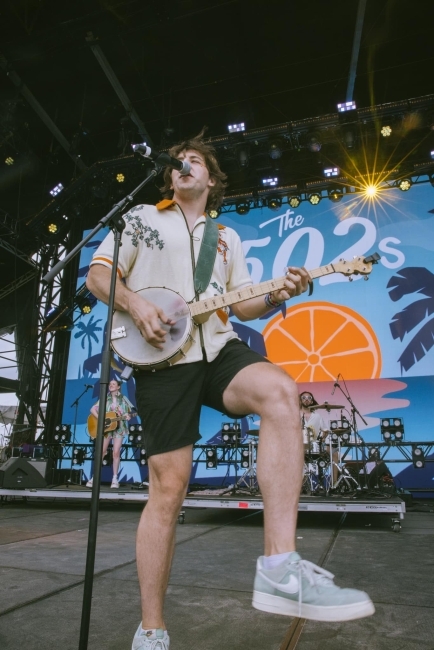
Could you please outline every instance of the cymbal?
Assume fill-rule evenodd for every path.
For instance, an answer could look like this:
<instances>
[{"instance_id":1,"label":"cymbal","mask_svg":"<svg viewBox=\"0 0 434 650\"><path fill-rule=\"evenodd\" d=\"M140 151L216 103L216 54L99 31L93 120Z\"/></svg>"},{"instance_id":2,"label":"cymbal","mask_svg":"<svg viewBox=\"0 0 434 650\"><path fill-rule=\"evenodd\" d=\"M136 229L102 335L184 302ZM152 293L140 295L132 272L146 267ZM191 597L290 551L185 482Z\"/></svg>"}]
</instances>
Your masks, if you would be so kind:
<instances>
[{"instance_id":1,"label":"cymbal","mask_svg":"<svg viewBox=\"0 0 434 650\"><path fill-rule=\"evenodd\" d=\"M309 410L324 409L328 410L337 409L342 409L345 407L342 405L330 404L327 402L323 402L325 403L309 407Z\"/></svg>"}]
</instances>

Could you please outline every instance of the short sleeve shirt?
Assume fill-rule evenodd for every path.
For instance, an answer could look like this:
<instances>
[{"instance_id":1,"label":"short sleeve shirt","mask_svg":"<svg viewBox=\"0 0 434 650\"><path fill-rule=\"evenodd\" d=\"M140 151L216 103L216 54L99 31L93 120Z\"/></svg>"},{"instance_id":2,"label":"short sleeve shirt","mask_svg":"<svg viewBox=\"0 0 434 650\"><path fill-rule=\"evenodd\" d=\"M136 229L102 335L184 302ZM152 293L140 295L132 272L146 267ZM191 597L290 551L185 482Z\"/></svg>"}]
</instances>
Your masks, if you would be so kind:
<instances>
[{"instance_id":1,"label":"short sleeve shirt","mask_svg":"<svg viewBox=\"0 0 434 650\"><path fill-rule=\"evenodd\" d=\"M206 220L204 215L197 220L191 233L181 209L175 202L166 200L156 206L140 205L133 207L124 217L126 225L122 238L117 271L119 276L130 290L135 291L149 287L164 287L174 290L182 296L187 303L195 300L194 281L194 269L198 258ZM200 299L208 298L252 285L240 239L235 230L219 225L219 236L217 253L210 282L205 292L200 295ZM238 338L229 320L221 318L216 312L202 326L204 347L207 361L212 361L231 338ZM114 237L110 232L94 254L91 264L100 264L112 268ZM199 361L203 358L200 337L196 331L194 343L179 363Z\"/></svg>"}]
</instances>

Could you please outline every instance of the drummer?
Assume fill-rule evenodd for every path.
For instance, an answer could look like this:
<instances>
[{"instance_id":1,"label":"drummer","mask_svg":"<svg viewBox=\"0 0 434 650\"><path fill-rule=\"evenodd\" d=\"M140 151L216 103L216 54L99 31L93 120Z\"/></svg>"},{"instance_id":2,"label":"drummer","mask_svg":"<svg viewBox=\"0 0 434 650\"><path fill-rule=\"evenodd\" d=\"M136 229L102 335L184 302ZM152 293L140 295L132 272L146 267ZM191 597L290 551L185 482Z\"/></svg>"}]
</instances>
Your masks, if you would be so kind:
<instances>
[{"instance_id":1,"label":"drummer","mask_svg":"<svg viewBox=\"0 0 434 650\"><path fill-rule=\"evenodd\" d=\"M318 405L318 403L311 392L303 391L299 397L301 423L303 432L307 431L307 438L306 442L310 448L312 442L316 442L321 439L321 435L327 428L321 415L311 408ZM308 451L306 447L304 451Z\"/></svg>"}]
</instances>

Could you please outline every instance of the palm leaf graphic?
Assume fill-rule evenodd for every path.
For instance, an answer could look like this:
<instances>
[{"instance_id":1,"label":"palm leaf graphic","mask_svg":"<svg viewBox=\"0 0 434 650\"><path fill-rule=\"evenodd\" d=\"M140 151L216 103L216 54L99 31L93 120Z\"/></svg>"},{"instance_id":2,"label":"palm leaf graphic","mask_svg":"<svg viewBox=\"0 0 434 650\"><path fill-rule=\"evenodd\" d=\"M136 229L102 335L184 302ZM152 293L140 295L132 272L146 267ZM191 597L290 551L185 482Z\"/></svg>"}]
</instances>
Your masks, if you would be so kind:
<instances>
[{"instance_id":1,"label":"palm leaf graphic","mask_svg":"<svg viewBox=\"0 0 434 650\"><path fill-rule=\"evenodd\" d=\"M434 314L434 276L428 269L420 267L410 267L400 270L398 275L392 277L388 283L389 293L391 300L396 301L407 295L415 293L427 296L410 304L401 311L394 315L389 325L393 338L403 340L406 335L428 318ZM409 370L414 364L421 360L434 345L434 319L430 318L413 337L401 355L398 360L401 366L401 372Z\"/></svg>"}]
</instances>

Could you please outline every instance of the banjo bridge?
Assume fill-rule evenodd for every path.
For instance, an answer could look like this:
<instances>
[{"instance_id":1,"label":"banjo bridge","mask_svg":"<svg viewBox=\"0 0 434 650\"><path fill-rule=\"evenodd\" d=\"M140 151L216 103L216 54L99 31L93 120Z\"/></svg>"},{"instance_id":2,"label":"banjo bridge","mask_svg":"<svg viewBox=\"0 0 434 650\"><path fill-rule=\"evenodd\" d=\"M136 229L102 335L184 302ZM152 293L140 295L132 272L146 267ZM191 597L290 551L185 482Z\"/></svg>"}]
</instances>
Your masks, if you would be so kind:
<instances>
[{"instance_id":1,"label":"banjo bridge","mask_svg":"<svg viewBox=\"0 0 434 650\"><path fill-rule=\"evenodd\" d=\"M125 338L127 335L125 326L121 326L114 329L112 329L111 336L111 340L117 340L115 339Z\"/></svg>"}]
</instances>

